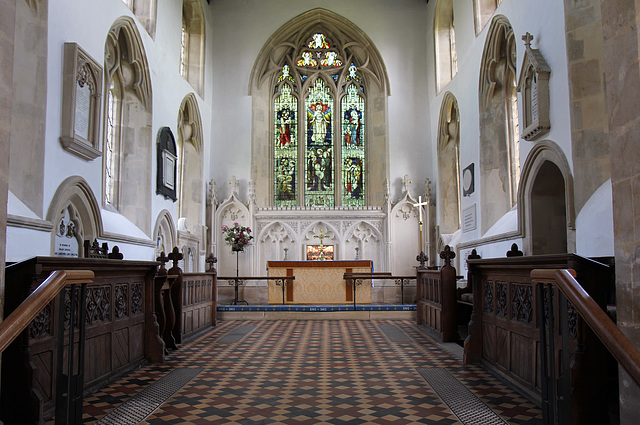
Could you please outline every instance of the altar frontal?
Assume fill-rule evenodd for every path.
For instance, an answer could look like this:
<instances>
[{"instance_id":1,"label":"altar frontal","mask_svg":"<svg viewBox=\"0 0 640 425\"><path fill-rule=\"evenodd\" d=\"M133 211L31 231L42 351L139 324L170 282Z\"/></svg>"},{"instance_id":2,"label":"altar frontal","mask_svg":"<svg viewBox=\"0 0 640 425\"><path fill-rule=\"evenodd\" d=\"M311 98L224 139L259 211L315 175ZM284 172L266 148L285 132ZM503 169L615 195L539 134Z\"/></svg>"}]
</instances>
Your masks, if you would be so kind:
<instances>
[{"instance_id":1,"label":"altar frontal","mask_svg":"<svg viewBox=\"0 0 640 425\"><path fill-rule=\"evenodd\" d=\"M344 273L372 273L372 261L368 260L342 261L267 261L268 276L295 276L295 280L292 285L287 285L285 292L285 304L342 304L353 303L354 292L352 284L343 279ZM363 279L356 289L356 304L371 304L372 300L371 293L371 280ZM270 281L268 289L268 304L283 304L283 288Z\"/></svg>"}]
</instances>

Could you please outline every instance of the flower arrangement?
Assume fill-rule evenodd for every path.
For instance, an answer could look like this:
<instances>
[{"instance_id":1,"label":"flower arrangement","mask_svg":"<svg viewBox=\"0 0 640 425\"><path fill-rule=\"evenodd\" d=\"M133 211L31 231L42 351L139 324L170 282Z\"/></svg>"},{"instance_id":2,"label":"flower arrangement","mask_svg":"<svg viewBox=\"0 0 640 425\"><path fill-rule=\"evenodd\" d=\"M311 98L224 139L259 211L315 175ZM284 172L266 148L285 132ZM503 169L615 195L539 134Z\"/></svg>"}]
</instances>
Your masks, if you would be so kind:
<instances>
[{"instance_id":1,"label":"flower arrangement","mask_svg":"<svg viewBox=\"0 0 640 425\"><path fill-rule=\"evenodd\" d=\"M233 251L243 251L245 246L249 243L252 238L254 237L250 235L251 231L250 227L241 226L236 222L231 226L222 225L222 232L224 239L228 245L230 245Z\"/></svg>"}]
</instances>

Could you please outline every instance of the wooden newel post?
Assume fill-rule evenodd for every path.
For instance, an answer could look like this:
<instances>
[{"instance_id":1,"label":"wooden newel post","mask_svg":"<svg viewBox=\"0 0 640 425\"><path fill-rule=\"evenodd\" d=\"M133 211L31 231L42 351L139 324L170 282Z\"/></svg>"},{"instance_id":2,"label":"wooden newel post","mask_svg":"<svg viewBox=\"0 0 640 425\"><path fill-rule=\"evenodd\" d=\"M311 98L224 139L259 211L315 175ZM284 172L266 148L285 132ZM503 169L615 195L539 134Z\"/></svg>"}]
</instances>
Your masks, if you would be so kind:
<instances>
[{"instance_id":1,"label":"wooden newel post","mask_svg":"<svg viewBox=\"0 0 640 425\"><path fill-rule=\"evenodd\" d=\"M178 348L175 343L182 343L182 316L183 294L183 271L178 265L178 261L183 260L183 255L176 246L174 247L172 253L170 253L168 257L173 263L173 267L167 272L171 276L176 276L171 285L170 294L170 303L171 303L174 316L173 325L169 327L171 340L175 341L173 348Z\"/></svg>"},{"instance_id":2,"label":"wooden newel post","mask_svg":"<svg viewBox=\"0 0 640 425\"><path fill-rule=\"evenodd\" d=\"M456 274L456 269L450 265L452 260L456 255L447 244L439 256L446 262L441 270L442 298L442 307L443 341L453 341L457 340L457 331L456 308L457 301Z\"/></svg>"}]
</instances>

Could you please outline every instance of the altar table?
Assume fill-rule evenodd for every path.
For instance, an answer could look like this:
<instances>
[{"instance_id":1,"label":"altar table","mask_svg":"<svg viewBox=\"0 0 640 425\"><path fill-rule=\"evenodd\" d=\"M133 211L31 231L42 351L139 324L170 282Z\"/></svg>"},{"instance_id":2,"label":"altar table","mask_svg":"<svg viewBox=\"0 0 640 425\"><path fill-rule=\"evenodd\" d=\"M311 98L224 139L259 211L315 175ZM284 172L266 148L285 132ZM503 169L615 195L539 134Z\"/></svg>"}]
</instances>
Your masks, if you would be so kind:
<instances>
[{"instance_id":1,"label":"altar table","mask_svg":"<svg viewBox=\"0 0 640 425\"><path fill-rule=\"evenodd\" d=\"M267 261L268 276L296 276L293 285L288 285L286 289L286 303L299 304L342 304L353 303L353 288L351 284L343 279L344 273L372 273L372 260L344 260L342 261ZM356 303L361 304L371 304L371 280L363 280L361 285L356 288ZM270 281L268 288L268 304L282 304L282 289Z\"/></svg>"}]
</instances>

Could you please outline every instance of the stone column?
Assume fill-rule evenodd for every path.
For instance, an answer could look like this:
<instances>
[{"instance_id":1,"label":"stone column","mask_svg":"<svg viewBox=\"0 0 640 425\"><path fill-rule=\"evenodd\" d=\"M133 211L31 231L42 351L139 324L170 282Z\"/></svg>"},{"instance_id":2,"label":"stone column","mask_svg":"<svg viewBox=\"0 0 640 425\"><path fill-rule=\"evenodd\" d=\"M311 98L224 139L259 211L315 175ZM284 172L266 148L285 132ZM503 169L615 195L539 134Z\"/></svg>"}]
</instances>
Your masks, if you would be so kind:
<instances>
[{"instance_id":1,"label":"stone column","mask_svg":"<svg viewBox=\"0 0 640 425\"><path fill-rule=\"evenodd\" d=\"M11 130L13 97L13 67L14 47L15 17L15 0L0 1L0 57L7 59L0 61L0 319L3 315L5 280L4 271L5 265L7 208Z\"/></svg>"},{"instance_id":2,"label":"stone column","mask_svg":"<svg viewBox=\"0 0 640 425\"><path fill-rule=\"evenodd\" d=\"M636 346L640 348L640 264L637 260L640 256L640 117L640 76L638 19L639 1L619 0L602 0L601 6L604 48L605 80L608 115L613 198L613 208L616 272L617 308L618 325ZM625 372L620 371L620 406L621 424L635 424L640 416L640 389L634 385Z\"/></svg>"}]
</instances>

